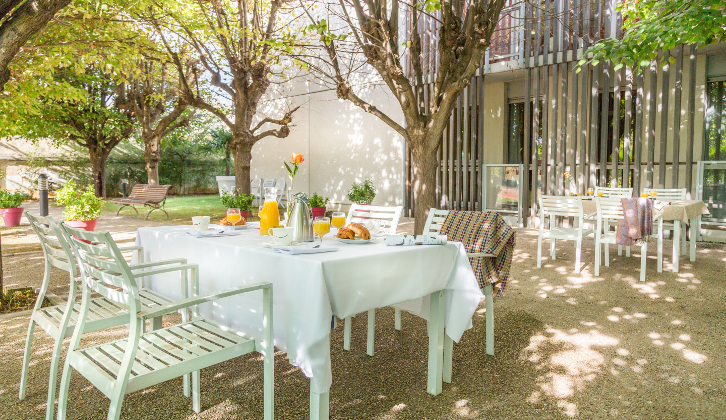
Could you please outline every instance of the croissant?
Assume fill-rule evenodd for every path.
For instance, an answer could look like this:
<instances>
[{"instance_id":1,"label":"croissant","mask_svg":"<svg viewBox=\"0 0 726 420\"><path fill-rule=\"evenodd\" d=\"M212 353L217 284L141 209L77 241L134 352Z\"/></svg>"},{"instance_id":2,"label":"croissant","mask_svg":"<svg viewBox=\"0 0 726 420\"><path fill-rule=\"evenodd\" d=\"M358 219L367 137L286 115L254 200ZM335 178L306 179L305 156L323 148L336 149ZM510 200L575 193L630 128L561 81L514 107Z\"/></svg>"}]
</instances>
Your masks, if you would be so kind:
<instances>
[{"instance_id":1,"label":"croissant","mask_svg":"<svg viewBox=\"0 0 726 420\"><path fill-rule=\"evenodd\" d=\"M365 240L369 240L371 236L369 231L366 227L361 224L357 223L350 223L348 226L349 229L355 232L360 238Z\"/></svg>"},{"instance_id":2,"label":"croissant","mask_svg":"<svg viewBox=\"0 0 726 420\"><path fill-rule=\"evenodd\" d=\"M355 232L349 228L343 227L338 230L336 237L342 239L351 239L351 240L355 238Z\"/></svg>"}]
</instances>

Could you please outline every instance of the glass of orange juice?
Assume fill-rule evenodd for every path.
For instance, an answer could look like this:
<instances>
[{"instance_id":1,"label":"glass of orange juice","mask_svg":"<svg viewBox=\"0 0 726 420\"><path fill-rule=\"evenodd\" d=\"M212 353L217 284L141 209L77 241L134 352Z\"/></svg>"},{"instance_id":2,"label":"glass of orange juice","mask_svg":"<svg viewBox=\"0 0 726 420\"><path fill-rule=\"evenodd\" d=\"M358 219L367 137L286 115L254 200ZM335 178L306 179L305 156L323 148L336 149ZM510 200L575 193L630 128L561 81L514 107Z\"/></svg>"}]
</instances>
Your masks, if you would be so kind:
<instances>
[{"instance_id":1,"label":"glass of orange juice","mask_svg":"<svg viewBox=\"0 0 726 420\"><path fill-rule=\"evenodd\" d=\"M657 196L657 192L655 191L650 191L649 193L650 197L655 197Z\"/></svg>"},{"instance_id":2,"label":"glass of orange juice","mask_svg":"<svg viewBox=\"0 0 726 420\"><path fill-rule=\"evenodd\" d=\"M644 198L648 197L648 193L641 193L641 197L645 197Z\"/></svg>"},{"instance_id":3,"label":"glass of orange juice","mask_svg":"<svg viewBox=\"0 0 726 420\"><path fill-rule=\"evenodd\" d=\"M326 217L316 217L313 224L313 229L314 233L320 237L321 242L324 235L330 232L330 218Z\"/></svg>"},{"instance_id":4,"label":"glass of orange juice","mask_svg":"<svg viewBox=\"0 0 726 420\"><path fill-rule=\"evenodd\" d=\"M265 187L264 192L265 200L259 213L260 221L260 235L269 235L268 231L270 228L279 226L280 222L279 215L279 210L277 200L277 188L273 187Z\"/></svg>"},{"instance_id":5,"label":"glass of orange juice","mask_svg":"<svg viewBox=\"0 0 726 420\"><path fill-rule=\"evenodd\" d=\"M332 218L331 222L334 227L339 229L345 225L346 215L344 212L335 212L332 214Z\"/></svg>"},{"instance_id":6,"label":"glass of orange juice","mask_svg":"<svg viewBox=\"0 0 726 420\"><path fill-rule=\"evenodd\" d=\"M240 209L238 208L228 208L226 213L226 217L228 221L234 225L235 225L241 220L241 216Z\"/></svg>"},{"instance_id":7,"label":"glass of orange juice","mask_svg":"<svg viewBox=\"0 0 726 420\"><path fill-rule=\"evenodd\" d=\"M593 195L594 193L594 188L591 187L590 189L589 187L587 191L588 195Z\"/></svg>"},{"instance_id":8,"label":"glass of orange juice","mask_svg":"<svg viewBox=\"0 0 726 420\"><path fill-rule=\"evenodd\" d=\"M601 197L604 195L604 192L602 191L598 191L597 194L600 198Z\"/></svg>"}]
</instances>

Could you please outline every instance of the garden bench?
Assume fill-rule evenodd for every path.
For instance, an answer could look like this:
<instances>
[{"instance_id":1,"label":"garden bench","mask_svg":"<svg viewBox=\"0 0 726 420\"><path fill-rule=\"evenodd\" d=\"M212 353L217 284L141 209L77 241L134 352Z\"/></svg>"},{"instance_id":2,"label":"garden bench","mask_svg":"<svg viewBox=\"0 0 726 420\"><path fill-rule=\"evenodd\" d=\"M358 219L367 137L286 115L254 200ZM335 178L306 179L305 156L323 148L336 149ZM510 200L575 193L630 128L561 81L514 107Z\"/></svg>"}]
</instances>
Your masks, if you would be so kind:
<instances>
[{"instance_id":1,"label":"garden bench","mask_svg":"<svg viewBox=\"0 0 726 420\"><path fill-rule=\"evenodd\" d=\"M168 213L163 209L166 197L171 185L160 185L136 184L127 198L115 198L110 200L112 203L121 204L121 206L118 210L116 215L118 216L120 210L127 206L132 207L138 215L138 211L134 205L143 205L149 207L150 209L143 220L147 220L151 212L158 209L163 211L167 216L167 220L169 217Z\"/></svg>"}]
</instances>

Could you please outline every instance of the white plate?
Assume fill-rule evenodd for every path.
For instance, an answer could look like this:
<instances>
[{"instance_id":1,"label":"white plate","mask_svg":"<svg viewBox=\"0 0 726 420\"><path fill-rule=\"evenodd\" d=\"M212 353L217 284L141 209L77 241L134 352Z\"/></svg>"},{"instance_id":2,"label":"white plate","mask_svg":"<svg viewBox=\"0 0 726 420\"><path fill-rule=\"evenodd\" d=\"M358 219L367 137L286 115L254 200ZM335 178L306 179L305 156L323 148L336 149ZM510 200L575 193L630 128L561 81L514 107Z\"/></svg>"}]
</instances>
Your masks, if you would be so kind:
<instances>
[{"instance_id":1,"label":"white plate","mask_svg":"<svg viewBox=\"0 0 726 420\"><path fill-rule=\"evenodd\" d=\"M225 231L238 230L247 229L248 226L246 225L226 225L228 226L217 225L221 230Z\"/></svg>"},{"instance_id":2,"label":"white plate","mask_svg":"<svg viewBox=\"0 0 726 420\"><path fill-rule=\"evenodd\" d=\"M348 244L355 244L357 245L366 244L370 242L370 240L358 239L352 240L348 239L344 239L338 238L338 241Z\"/></svg>"}]
</instances>

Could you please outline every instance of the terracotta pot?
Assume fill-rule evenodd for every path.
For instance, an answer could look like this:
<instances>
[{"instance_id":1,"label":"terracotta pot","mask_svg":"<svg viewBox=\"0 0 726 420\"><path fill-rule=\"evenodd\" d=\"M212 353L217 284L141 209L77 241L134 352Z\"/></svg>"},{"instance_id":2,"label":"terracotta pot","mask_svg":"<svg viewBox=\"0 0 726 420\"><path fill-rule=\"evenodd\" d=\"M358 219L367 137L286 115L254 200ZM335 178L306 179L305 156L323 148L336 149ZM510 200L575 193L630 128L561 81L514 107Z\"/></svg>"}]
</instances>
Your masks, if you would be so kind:
<instances>
[{"instance_id":1,"label":"terracotta pot","mask_svg":"<svg viewBox=\"0 0 726 420\"><path fill-rule=\"evenodd\" d=\"M23 207L15 208L0 209L0 211L2 214L5 226L6 227L15 227L19 225L22 217Z\"/></svg>"},{"instance_id":2,"label":"terracotta pot","mask_svg":"<svg viewBox=\"0 0 726 420\"><path fill-rule=\"evenodd\" d=\"M368 203L357 203L358 205L365 206L369 206L372 204ZM360 209L357 211L362 212L369 212L368 210L364 210ZM358 216L359 217L362 219L368 219L368 217Z\"/></svg>"},{"instance_id":3,"label":"terracotta pot","mask_svg":"<svg viewBox=\"0 0 726 420\"><path fill-rule=\"evenodd\" d=\"M71 227L82 230L90 231L94 231L96 226L97 220L88 220L86 221L64 221L64 223ZM90 244L92 242L78 238L75 238Z\"/></svg>"},{"instance_id":4,"label":"terracotta pot","mask_svg":"<svg viewBox=\"0 0 726 420\"><path fill-rule=\"evenodd\" d=\"M313 218L314 219L318 217L325 217L326 207L311 207Z\"/></svg>"}]
</instances>

